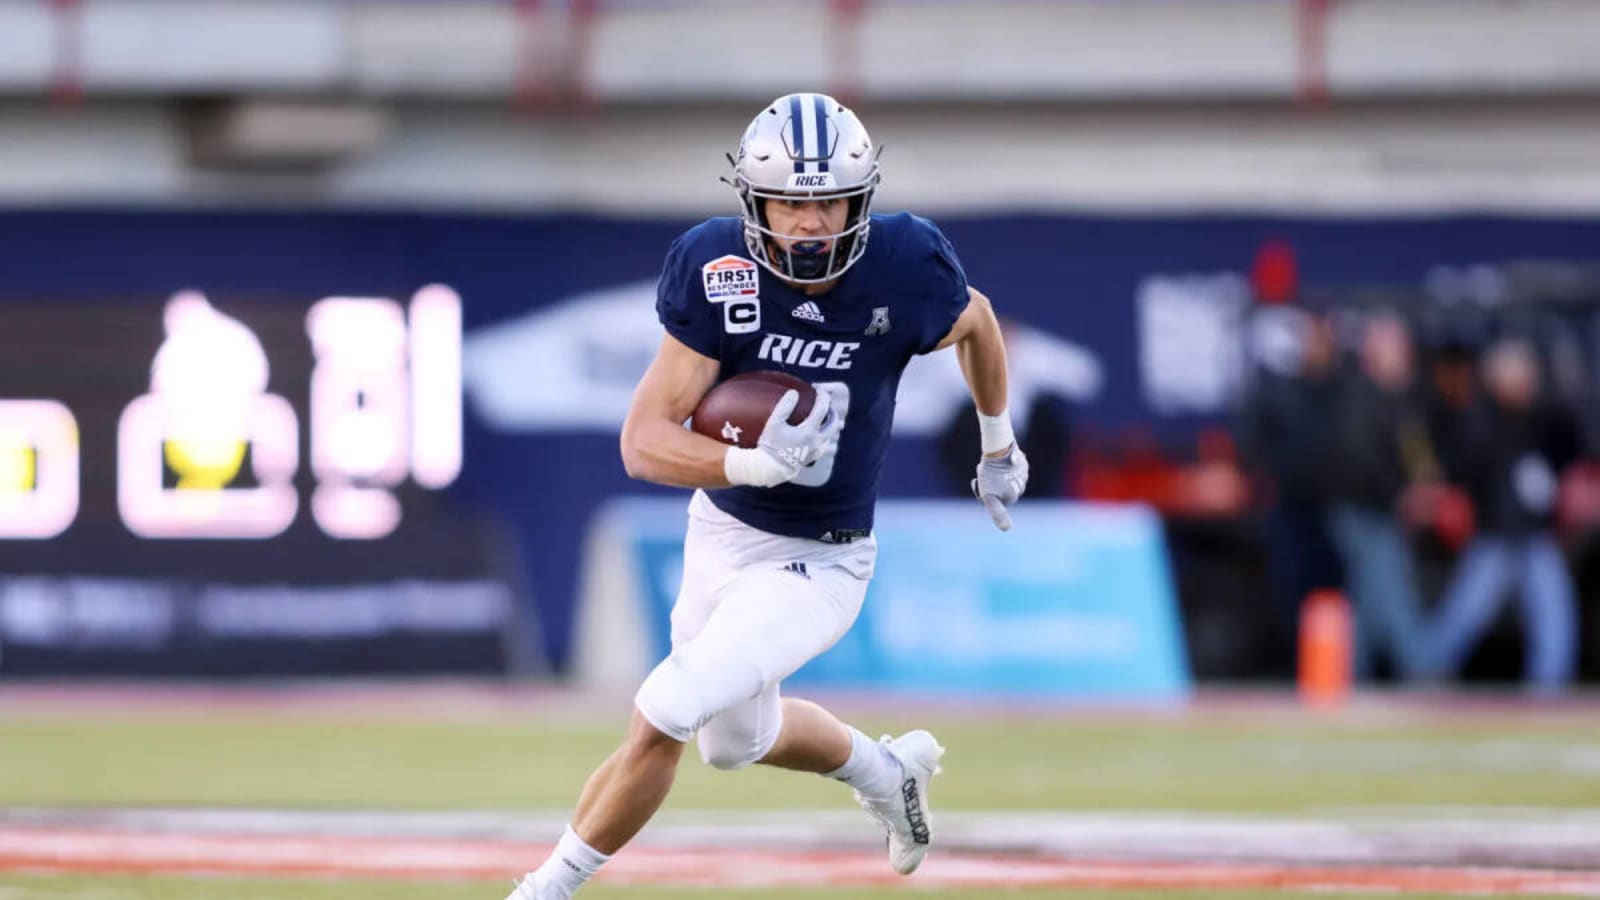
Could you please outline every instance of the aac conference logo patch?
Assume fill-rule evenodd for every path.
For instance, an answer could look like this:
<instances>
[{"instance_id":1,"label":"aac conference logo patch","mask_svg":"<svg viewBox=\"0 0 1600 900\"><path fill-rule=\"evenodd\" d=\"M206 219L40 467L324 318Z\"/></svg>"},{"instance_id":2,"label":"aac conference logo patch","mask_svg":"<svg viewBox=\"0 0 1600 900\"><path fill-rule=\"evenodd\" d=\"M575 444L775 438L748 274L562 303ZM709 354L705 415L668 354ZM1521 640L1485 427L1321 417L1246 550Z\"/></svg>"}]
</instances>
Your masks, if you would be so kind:
<instances>
[{"instance_id":1,"label":"aac conference logo patch","mask_svg":"<svg viewBox=\"0 0 1600 900\"><path fill-rule=\"evenodd\" d=\"M758 267L753 261L734 255L726 255L703 265L702 270L706 299L710 302L722 302L730 299L745 297L754 298L759 294Z\"/></svg>"}]
</instances>

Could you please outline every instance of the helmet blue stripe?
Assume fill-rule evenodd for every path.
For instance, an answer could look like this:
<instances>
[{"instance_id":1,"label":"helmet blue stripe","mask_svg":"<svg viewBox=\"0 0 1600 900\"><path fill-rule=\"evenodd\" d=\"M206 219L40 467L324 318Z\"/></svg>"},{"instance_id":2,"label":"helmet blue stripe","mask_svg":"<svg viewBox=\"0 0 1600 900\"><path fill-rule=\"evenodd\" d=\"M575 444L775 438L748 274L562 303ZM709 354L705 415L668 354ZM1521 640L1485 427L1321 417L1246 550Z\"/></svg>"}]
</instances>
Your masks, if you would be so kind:
<instances>
[{"instance_id":1,"label":"helmet blue stripe","mask_svg":"<svg viewBox=\"0 0 1600 900\"><path fill-rule=\"evenodd\" d=\"M822 95L813 95L818 133L817 157L818 157L818 172L829 172L829 167L828 161L829 149L828 121L825 101Z\"/></svg>"},{"instance_id":2,"label":"helmet blue stripe","mask_svg":"<svg viewBox=\"0 0 1600 900\"><path fill-rule=\"evenodd\" d=\"M802 160L806 155L801 101L799 95L793 95L790 99L790 110L792 133L792 140L795 154L794 173L805 173L805 165Z\"/></svg>"}]
</instances>

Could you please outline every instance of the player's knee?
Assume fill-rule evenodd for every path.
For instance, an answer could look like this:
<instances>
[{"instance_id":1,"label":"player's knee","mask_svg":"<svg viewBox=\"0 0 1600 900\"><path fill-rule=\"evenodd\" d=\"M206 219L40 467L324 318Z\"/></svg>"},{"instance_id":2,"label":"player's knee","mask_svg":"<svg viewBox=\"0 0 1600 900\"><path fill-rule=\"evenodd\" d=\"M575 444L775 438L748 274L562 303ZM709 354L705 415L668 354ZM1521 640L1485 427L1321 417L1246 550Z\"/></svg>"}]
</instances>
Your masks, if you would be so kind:
<instances>
[{"instance_id":1,"label":"player's knee","mask_svg":"<svg viewBox=\"0 0 1600 900\"><path fill-rule=\"evenodd\" d=\"M698 736L699 751L704 762L718 769L729 770L741 769L761 761L768 755L777 741L782 725L781 707L775 710L769 709L758 715L743 715L735 717L732 713L714 718L701 729ZM765 727L758 727L756 723L765 723Z\"/></svg>"},{"instance_id":2,"label":"player's knee","mask_svg":"<svg viewBox=\"0 0 1600 900\"><path fill-rule=\"evenodd\" d=\"M659 663L647 677L635 695L635 705L641 715L657 730L678 742L685 743L691 739L704 723L706 715L696 684L673 655Z\"/></svg>"},{"instance_id":3,"label":"player's knee","mask_svg":"<svg viewBox=\"0 0 1600 900\"><path fill-rule=\"evenodd\" d=\"M749 766L759 761L766 753L767 748L758 747L755 743L740 736L732 738L720 735L713 737L702 731L699 741L699 748L703 761L712 767L723 770L738 770Z\"/></svg>"},{"instance_id":4,"label":"player's knee","mask_svg":"<svg viewBox=\"0 0 1600 900\"><path fill-rule=\"evenodd\" d=\"M715 768L723 770L733 770L743 768L751 764L743 747L736 741L727 740L723 735L718 734L711 724L698 733L697 741L700 755L703 762Z\"/></svg>"}]
</instances>

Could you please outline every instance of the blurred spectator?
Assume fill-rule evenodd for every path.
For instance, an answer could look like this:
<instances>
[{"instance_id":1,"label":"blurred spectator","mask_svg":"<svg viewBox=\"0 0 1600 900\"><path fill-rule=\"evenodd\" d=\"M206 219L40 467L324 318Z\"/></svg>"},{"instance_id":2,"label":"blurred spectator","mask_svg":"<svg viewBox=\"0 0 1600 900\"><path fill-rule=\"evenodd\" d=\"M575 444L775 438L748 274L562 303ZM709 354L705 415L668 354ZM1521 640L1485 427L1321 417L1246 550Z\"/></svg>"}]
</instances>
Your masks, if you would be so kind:
<instances>
[{"instance_id":1,"label":"blurred spectator","mask_svg":"<svg viewBox=\"0 0 1600 900\"><path fill-rule=\"evenodd\" d=\"M1442 340L1431 349L1428 360L1428 379L1426 397L1427 420L1430 433L1437 445L1443 438L1454 436L1477 399L1476 367L1477 361L1475 345L1463 338L1450 337Z\"/></svg>"},{"instance_id":2,"label":"blurred spectator","mask_svg":"<svg viewBox=\"0 0 1600 900\"><path fill-rule=\"evenodd\" d=\"M1383 312L1362 323L1357 367L1343 382L1337 404L1330 417L1334 422L1329 531L1341 556L1355 615L1353 675L1361 680L1372 677L1378 655L1384 656L1395 675L1408 680L1418 676L1422 605L1409 540L1396 513L1409 484L1437 482L1439 471L1427 439L1424 414L1415 392L1414 356L1410 330L1399 316Z\"/></svg>"},{"instance_id":3,"label":"blurred spectator","mask_svg":"<svg viewBox=\"0 0 1600 900\"><path fill-rule=\"evenodd\" d=\"M1525 678L1530 688L1547 693L1562 690L1573 676L1576 653L1575 590L1553 527L1560 471L1580 454L1580 431L1572 415L1544 393L1536 351L1525 340L1513 339L1494 344L1486 353L1483 370L1485 393L1463 416L1445 463L1473 499L1479 529L1456 567L1441 604L1426 632L1424 670L1432 677L1455 676L1497 614L1507 589L1515 583L1520 589L1522 619L1526 634Z\"/></svg>"},{"instance_id":4,"label":"blurred spectator","mask_svg":"<svg viewBox=\"0 0 1600 900\"><path fill-rule=\"evenodd\" d=\"M1429 531L1442 546L1453 552L1459 552L1470 538L1474 525L1470 498L1449 479L1458 476L1460 467L1451 462L1465 420L1477 400L1477 355L1480 339L1465 331L1458 329L1432 333L1427 353L1427 377L1422 386L1428 444L1437 454L1445 481L1426 481L1410 485L1402 501L1402 515L1413 528Z\"/></svg>"},{"instance_id":5,"label":"blurred spectator","mask_svg":"<svg viewBox=\"0 0 1600 900\"><path fill-rule=\"evenodd\" d=\"M1276 305L1257 308L1246 325L1252 366L1241 409L1240 450L1249 470L1268 476L1268 507L1264 521L1270 583L1283 639L1288 642L1295 631L1300 602L1313 589L1340 585L1339 562L1325 529L1333 424L1329 413L1337 394L1337 350L1329 318L1295 307Z\"/></svg>"}]
</instances>

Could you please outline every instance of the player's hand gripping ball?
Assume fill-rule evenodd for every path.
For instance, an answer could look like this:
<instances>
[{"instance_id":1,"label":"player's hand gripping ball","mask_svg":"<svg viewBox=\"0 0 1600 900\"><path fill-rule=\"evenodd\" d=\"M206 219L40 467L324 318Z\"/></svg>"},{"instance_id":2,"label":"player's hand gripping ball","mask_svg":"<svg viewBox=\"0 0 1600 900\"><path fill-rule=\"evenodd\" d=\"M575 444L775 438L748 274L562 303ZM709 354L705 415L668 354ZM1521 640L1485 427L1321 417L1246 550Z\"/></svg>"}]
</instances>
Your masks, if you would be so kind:
<instances>
[{"instance_id":1,"label":"player's hand gripping ball","mask_svg":"<svg viewBox=\"0 0 1600 900\"><path fill-rule=\"evenodd\" d=\"M790 425L800 425L810 413L816 400L816 390L811 384L797 377L776 371L755 371L734 376L714 386L702 399L691 417L691 429L728 445L749 448L756 447L774 407L787 391L794 390L799 394L798 402L787 420Z\"/></svg>"}]
</instances>

